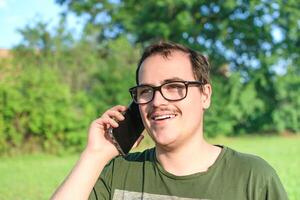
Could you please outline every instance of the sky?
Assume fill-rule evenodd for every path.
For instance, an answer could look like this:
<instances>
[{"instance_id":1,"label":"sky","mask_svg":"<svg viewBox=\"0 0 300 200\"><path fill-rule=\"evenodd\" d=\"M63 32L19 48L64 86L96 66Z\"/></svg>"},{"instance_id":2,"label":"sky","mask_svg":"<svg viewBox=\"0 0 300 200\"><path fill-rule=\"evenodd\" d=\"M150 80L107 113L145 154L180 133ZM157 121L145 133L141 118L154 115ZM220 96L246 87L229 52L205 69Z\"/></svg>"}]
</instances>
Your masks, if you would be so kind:
<instances>
[{"instance_id":1,"label":"sky","mask_svg":"<svg viewBox=\"0 0 300 200\"><path fill-rule=\"evenodd\" d=\"M63 8L57 4L55 4L55 0L0 0L0 48L4 48L8 49L19 43L21 39L21 35L17 31L17 29L25 27L26 24L29 24L36 19L40 20L40 19L44 22L48 22L50 23L49 27L54 26L58 23L59 13L63 11ZM68 20L68 24L72 27L76 27L77 23L76 19L73 15L69 15Z\"/></svg>"}]
</instances>

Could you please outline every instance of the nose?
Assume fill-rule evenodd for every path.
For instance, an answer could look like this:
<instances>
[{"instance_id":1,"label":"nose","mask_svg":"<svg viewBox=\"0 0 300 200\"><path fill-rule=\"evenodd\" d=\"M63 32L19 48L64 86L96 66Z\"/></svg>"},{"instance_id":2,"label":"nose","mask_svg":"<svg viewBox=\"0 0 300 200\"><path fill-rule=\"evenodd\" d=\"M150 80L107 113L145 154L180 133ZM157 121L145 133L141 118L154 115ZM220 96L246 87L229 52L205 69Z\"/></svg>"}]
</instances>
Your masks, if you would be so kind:
<instances>
[{"instance_id":1,"label":"nose","mask_svg":"<svg viewBox=\"0 0 300 200\"><path fill-rule=\"evenodd\" d=\"M154 95L153 98L153 100L151 102L153 106L159 106L163 104L166 104L167 102L167 100L163 97L161 92L158 90L156 90L153 95Z\"/></svg>"}]
</instances>

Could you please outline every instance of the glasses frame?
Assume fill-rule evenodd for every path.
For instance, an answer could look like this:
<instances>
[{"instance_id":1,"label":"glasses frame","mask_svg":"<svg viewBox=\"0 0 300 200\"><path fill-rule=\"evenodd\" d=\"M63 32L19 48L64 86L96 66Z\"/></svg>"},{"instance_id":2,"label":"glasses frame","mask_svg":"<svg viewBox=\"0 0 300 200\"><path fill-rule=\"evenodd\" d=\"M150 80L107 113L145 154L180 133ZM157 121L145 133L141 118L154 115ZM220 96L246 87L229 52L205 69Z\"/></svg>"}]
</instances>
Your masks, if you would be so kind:
<instances>
[{"instance_id":1,"label":"glasses frame","mask_svg":"<svg viewBox=\"0 0 300 200\"><path fill-rule=\"evenodd\" d=\"M150 102L154 99L156 92L157 91L159 91L162 97L167 100L170 101L178 101L182 100L187 97L188 92L188 88L193 85L197 85L200 86L204 85L204 83L200 81L183 81L177 80L175 81L171 81L164 83L163 84L159 86L155 86L148 84L143 84L139 85L129 88L129 91L132 98L135 103L140 105L149 103ZM167 84L171 84L169 83L183 83L185 86L186 91L185 96L179 99L174 100L166 98L161 90L162 87ZM135 101L134 94L134 90L142 86L146 86L152 88L153 92L152 98L148 101L143 103L138 103L140 102Z\"/></svg>"}]
</instances>

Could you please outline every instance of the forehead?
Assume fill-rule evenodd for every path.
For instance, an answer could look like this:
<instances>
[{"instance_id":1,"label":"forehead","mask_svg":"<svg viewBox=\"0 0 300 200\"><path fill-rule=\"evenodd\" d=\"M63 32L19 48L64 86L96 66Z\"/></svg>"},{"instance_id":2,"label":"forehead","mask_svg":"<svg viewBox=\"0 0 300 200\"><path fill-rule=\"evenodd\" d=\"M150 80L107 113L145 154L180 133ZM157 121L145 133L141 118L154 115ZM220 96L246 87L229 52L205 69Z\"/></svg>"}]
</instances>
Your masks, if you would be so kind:
<instances>
[{"instance_id":1,"label":"forehead","mask_svg":"<svg viewBox=\"0 0 300 200\"><path fill-rule=\"evenodd\" d=\"M177 51L173 51L168 57L158 54L153 55L147 58L141 65L139 72L139 84L160 84L167 80L174 79L191 80L195 80L193 72L191 63L188 54Z\"/></svg>"}]
</instances>

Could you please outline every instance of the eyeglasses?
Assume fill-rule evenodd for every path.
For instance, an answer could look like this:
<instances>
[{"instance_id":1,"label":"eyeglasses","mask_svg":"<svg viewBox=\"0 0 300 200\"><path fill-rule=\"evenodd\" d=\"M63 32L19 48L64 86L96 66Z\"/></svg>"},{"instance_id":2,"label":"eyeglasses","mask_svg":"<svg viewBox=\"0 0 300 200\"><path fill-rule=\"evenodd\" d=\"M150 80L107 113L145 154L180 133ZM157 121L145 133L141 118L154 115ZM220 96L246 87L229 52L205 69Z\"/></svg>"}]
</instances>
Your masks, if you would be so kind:
<instances>
[{"instance_id":1,"label":"eyeglasses","mask_svg":"<svg viewBox=\"0 0 300 200\"><path fill-rule=\"evenodd\" d=\"M187 96L188 88L189 87L193 85L198 86L203 85L203 83L199 81L170 81L172 82L167 82L159 86L153 86L146 84L136 86L129 89L129 91L133 100L136 104L146 104L152 101L155 95L155 91L159 91L164 98L165 99L169 101L178 101L183 99Z\"/></svg>"}]
</instances>

